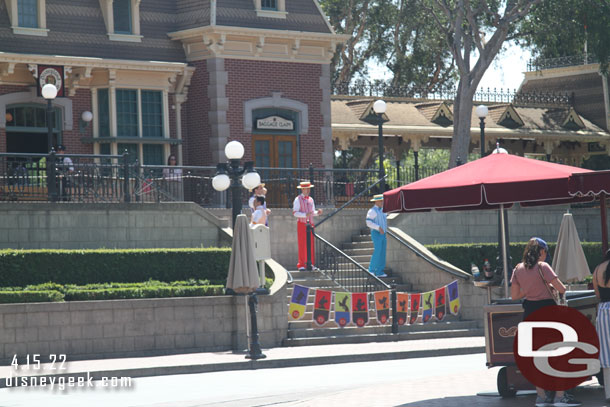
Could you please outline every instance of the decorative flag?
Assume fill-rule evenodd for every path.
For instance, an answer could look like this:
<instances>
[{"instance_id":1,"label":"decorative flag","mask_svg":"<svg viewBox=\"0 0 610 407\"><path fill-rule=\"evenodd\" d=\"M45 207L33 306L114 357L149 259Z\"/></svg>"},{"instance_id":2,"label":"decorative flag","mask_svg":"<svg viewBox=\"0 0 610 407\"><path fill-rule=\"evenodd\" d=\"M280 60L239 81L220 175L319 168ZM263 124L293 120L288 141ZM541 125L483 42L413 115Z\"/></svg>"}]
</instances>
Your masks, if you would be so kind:
<instances>
[{"instance_id":1,"label":"decorative flag","mask_svg":"<svg viewBox=\"0 0 610 407\"><path fill-rule=\"evenodd\" d=\"M315 294L314 309L313 316L314 322L318 325L322 326L328 321L330 312L331 296L331 291L317 289Z\"/></svg>"},{"instance_id":2,"label":"decorative flag","mask_svg":"<svg viewBox=\"0 0 610 407\"><path fill-rule=\"evenodd\" d=\"M294 320L300 319L304 316L308 297L309 291L309 287L302 286L294 284L293 291L289 307L289 316Z\"/></svg>"},{"instance_id":3,"label":"decorative flag","mask_svg":"<svg viewBox=\"0 0 610 407\"><path fill-rule=\"evenodd\" d=\"M335 316L335 321L339 327L344 327L350 323L351 317L351 297L350 293L340 292L335 292L335 300L334 304Z\"/></svg>"},{"instance_id":4,"label":"decorative flag","mask_svg":"<svg viewBox=\"0 0 610 407\"><path fill-rule=\"evenodd\" d=\"M456 315L458 314L460 307L460 302L458 290L458 280L451 282L447 287L448 294L449 300L449 309L451 314Z\"/></svg>"},{"instance_id":5,"label":"decorative flag","mask_svg":"<svg viewBox=\"0 0 610 407\"><path fill-rule=\"evenodd\" d=\"M398 325L403 325L406 323L408 314L408 305L409 301L408 294L404 293L397 293L397 321Z\"/></svg>"},{"instance_id":6,"label":"decorative flag","mask_svg":"<svg viewBox=\"0 0 610 407\"><path fill-rule=\"evenodd\" d=\"M419 310L421 303L421 295L422 294L419 293L415 294L408 294L410 298L410 315L409 324L414 324L416 321L418 317Z\"/></svg>"},{"instance_id":7,"label":"decorative flag","mask_svg":"<svg viewBox=\"0 0 610 407\"><path fill-rule=\"evenodd\" d=\"M446 287L443 287L435 290L435 315L438 321L442 321L446 314L446 299L445 295L446 291Z\"/></svg>"},{"instance_id":8,"label":"decorative flag","mask_svg":"<svg viewBox=\"0 0 610 407\"><path fill-rule=\"evenodd\" d=\"M426 323L427 322L431 319L432 315L434 300L434 291L430 291L422 294L423 298L423 302L422 307L423 311L422 316L422 323Z\"/></svg>"},{"instance_id":9,"label":"decorative flag","mask_svg":"<svg viewBox=\"0 0 610 407\"><path fill-rule=\"evenodd\" d=\"M352 293L352 316L354 321L358 327L364 327L368 322L368 293Z\"/></svg>"},{"instance_id":10,"label":"decorative flag","mask_svg":"<svg viewBox=\"0 0 610 407\"><path fill-rule=\"evenodd\" d=\"M377 319L380 324L384 324L388 322L389 318L390 298L390 291L388 290L386 291L374 292L376 314L377 312Z\"/></svg>"}]
</instances>

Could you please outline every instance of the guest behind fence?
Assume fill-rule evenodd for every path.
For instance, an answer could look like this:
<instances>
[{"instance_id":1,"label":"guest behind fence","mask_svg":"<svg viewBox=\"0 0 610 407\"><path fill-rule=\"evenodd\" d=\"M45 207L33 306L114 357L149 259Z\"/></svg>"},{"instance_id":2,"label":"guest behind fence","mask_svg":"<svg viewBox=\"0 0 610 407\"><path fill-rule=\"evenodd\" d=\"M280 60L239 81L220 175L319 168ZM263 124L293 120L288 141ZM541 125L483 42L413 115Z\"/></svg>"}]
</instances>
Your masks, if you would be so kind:
<instances>
[{"instance_id":1,"label":"guest behind fence","mask_svg":"<svg viewBox=\"0 0 610 407\"><path fill-rule=\"evenodd\" d=\"M59 181L60 188L59 189L60 195L60 199L65 201L70 200L70 192L72 185L72 176L74 172L74 165L72 159L69 157L64 155L66 150L65 146L61 144L57 146L58 160L58 167L59 173L57 174Z\"/></svg>"},{"instance_id":2,"label":"guest behind fence","mask_svg":"<svg viewBox=\"0 0 610 407\"><path fill-rule=\"evenodd\" d=\"M183 173L182 168L163 168L163 180L164 178L166 188L173 198L176 200L183 201L183 186L182 182L183 178ZM177 166L177 161L176 156L172 154L168 158L167 162L167 166Z\"/></svg>"}]
</instances>

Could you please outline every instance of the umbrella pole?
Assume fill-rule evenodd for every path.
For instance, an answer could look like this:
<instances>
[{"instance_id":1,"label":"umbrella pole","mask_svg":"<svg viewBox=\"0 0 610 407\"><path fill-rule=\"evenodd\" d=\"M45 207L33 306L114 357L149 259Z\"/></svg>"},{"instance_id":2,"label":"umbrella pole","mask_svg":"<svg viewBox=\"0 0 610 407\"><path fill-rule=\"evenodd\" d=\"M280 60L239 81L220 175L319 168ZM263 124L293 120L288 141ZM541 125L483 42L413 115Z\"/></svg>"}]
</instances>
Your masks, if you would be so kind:
<instances>
[{"instance_id":1,"label":"umbrella pole","mask_svg":"<svg viewBox=\"0 0 610 407\"><path fill-rule=\"evenodd\" d=\"M504 212L504 205L502 204L500 205L501 223L500 221L501 226L501 230L502 236L501 235L502 245L503 266L504 284L505 298L509 298L508 281L508 263L506 245L505 221Z\"/></svg>"},{"instance_id":2,"label":"umbrella pole","mask_svg":"<svg viewBox=\"0 0 610 407\"><path fill-rule=\"evenodd\" d=\"M601 193L600 196L600 204L601 218L602 240L602 254L605 254L608 249L608 237L607 222L606 199L606 193Z\"/></svg>"}]
</instances>

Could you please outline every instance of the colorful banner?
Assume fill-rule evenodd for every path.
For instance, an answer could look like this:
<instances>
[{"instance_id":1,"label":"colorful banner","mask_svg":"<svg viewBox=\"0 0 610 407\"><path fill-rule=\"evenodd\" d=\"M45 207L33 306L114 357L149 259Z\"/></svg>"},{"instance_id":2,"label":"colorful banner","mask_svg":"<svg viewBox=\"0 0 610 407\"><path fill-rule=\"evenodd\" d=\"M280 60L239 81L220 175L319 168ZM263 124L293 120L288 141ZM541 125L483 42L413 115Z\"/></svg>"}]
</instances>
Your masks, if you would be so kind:
<instances>
[{"instance_id":1,"label":"colorful banner","mask_svg":"<svg viewBox=\"0 0 610 407\"><path fill-rule=\"evenodd\" d=\"M369 317L368 314L368 310L369 306L368 301L368 293L352 293L352 318L358 327L362 327L368 324Z\"/></svg>"},{"instance_id":2,"label":"colorful banner","mask_svg":"<svg viewBox=\"0 0 610 407\"><path fill-rule=\"evenodd\" d=\"M302 286L294 284L293 291L291 298L289 306L289 316L294 320L300 319L304 316L309 292L309 287Z\"/></svg>"},{"instance_id":3,"label":"colorful banner","mask_svg":"<svg viewBox=\"0 0 610 407\"><path fill-rule=\"evenodd\" d=\"M408 294L410 299L410 315L409 324L413 324L417 321L419 310L421 303L421 295L422 294L419 293L415 294Z\"/></svg>"},{"instance_id":4,"label":"colorful banner","mask_svg":"<svg viewBox=\"0 0 610 407\"><path fill-rule=\"evenodd\" d=\"M449 309L451 314L456 315L458 314L460 307L460 302L458 288L458 281L454 281L448 285L447 288L449 300Z\"/></svg>"},{"instance_id":5,"label":"colorful banner","mask_svg":"<svg viewBox=\"0 0 610 407\"><path fill-rule=\"evenodd\" d=\"M431 319L433 310L434 298L434 291L430 291L422 294L423 299L421 300L423 301L422 308L423 312L422 313L422 323L426 323L427 322Z\"/></svg>"},{"instance_id":6,"label":"colorful banner","mask_svg":"<svg viewBox=\"0 0 610 407\"><path fill-rule=\"evenodd\" d=\"M315 295L313 319L316 324L320 326L324 325L328 321L330 312L331 298L331 291L317 289Z\"/></svg>"},{"instance_id":7,"label":"colorful banner","mask_svg":"<svg viewBox=\"0 0 610 407\"><path fill-rule=\"evenodd\" d=\"M446 291L446 287L443 287L435 290L435 315L438 321L442 321L446 314L446 297L445 295Z\"/></svg>"},{"instance_id":8,"label":"colorful banner","mask_svg":"<svg viewBox=\"0 0 610 407\"><path fill-rule=\"evenodd\" d=\"M335 321L339 327L344 327L350 323L351 317L351 294L344 292L335 292L334 306L335 314Z\"/></svg>"},{"instance_id":9,"label":"colorful banner","mask_svg":"<svg viewBox=\"0 0 610 407\"><path fill-rule=\"evenodd\" d=\"M389 320L390 312L390 291L389 290L385 291L374 292L376 314L378 323L382 324L386 324Z\"/></svg>"},{"instance_id":10,"label":"colorful banner","mask_svg":"<svg viewBox=\"0 0 610 407\"><path fill-rule=\"evenodd\" d=\"M408 294L404 293L397 293L397 321L398 325L403 325L407 322L408 310L409 298Z\"/></svg>"}]
</instances>

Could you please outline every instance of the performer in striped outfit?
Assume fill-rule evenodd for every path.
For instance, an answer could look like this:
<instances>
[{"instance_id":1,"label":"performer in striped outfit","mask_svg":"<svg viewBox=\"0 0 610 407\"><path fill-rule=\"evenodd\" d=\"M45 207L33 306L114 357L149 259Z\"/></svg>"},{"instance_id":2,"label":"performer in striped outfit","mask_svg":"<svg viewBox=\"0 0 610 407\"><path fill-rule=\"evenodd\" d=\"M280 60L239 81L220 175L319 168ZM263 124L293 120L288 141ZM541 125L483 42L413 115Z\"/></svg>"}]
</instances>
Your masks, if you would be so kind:
<instances>
[{"instance_id":1,"label":"performer in striped outfit","mask_svg":"<svg viewBox=\"0 0 610 407\"><path fill-rule=\"evenodd\" d=\"M377 194L371 200L375 205L367 212L366 219L366 224L371 230L371 236L374 246L374 251L369 264L369 272L379 277L387 277L383 270L385 269L386 261L387 237L386 238L387 226L387 216L383 211L383 194Z\"/></svg>"},{"instance_id":2,"label":"performer in striped outfit","mask_svg":"<svg viewBox=\"0 0 610 407\"><path fill-rule=\"evenodd\" d=\"M301 190L301 194L294 199L293 206L293 214L297 219L298 254L298 261L297 266L298 270L305 270L307 263L307 223L310 223L313 227L313 217L322 214L322 209L316 210L314 200L309 196L311 188L315 186L309 182L300 182L300 185L296 187ZM312 268L314 264L314 239L311 235L311 256Z\"/></svg>"},{"instance_id":3,"label":"performer in striped outfit","mask_svg":"<svg viewBox=\"0 0 610 407\"><path fill-rule=\"evenodd\" d=\"M602 263L597 266L593 275L593 284L596 296L600 299L596 323L598 335L600 343L600 362L603 374L605 395L606 401L610 403L610 250L608 250Z\"/></svg>"}]
</instances>

